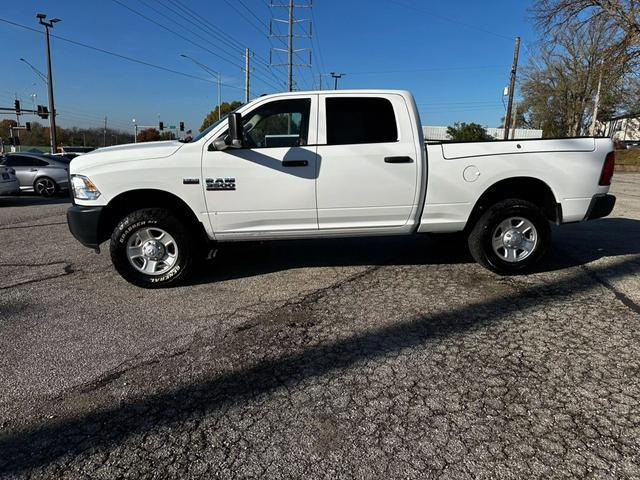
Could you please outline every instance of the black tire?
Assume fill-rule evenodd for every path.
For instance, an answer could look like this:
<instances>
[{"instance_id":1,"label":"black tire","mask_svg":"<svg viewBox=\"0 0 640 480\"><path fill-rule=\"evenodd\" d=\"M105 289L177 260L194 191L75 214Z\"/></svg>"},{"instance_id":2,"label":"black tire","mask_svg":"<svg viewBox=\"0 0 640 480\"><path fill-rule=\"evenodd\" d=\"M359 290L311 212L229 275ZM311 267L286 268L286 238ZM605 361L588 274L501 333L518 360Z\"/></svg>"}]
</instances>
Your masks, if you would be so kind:
<instances>
[{"instance_id":1,"label":"black tire","mask_svg":"<svg viewBox=\"0 0 640 480\"><path fill-rule=\"evenodd\" d=\"M196 249L191 240L188 229L170 210L159 208L149 208L135 211L127 215L118 223L111 236L110 251L112 261L114 266L121 276L134 285L145 288L159 288L177 285L185 279L191 271L193 255ZM172 265L167 266L168 270L158 274L145 274L132 264L138 260L130 260L127 251L130 240L136 241L140 233L146 230L156 232L164 231L170 235L175 242L174 251L176 257ZM147 264L143 258L140 262ZM158 263L162 265L162 260ZM136 239L132 240L133 235Z\"/></svg>"},{"instance_id":2,"label":"black tire","mask_svg":"<svg viewBox=\"0 0 640 480\"><path fill-rule=\"evenodd\" d=\"M59 191L59 187L57 183L52 179L48 177L39 177L34 183L33 187L35 193L41 196L46 197L53 197Z\"/></svg>"},{"instance_id":3,"label":"black tire","mask_svg":"<svg viewBox=\"0 0 640 480\"><path fill-rule=\"evenodd\" d=\"M532 203L521 199L508 199L499 202L489 208L479 219L473 227L468 238L468 246L471 254L475 261L486 268L500 274L512 274L524 272L539 262L549 249L551 241L551 231L549 222L539 207ZM500 234L498 228L502 222L515 217L521 218L529 221L535 228L537 239L531 252L521 260L509 262L495 252L492 241L494 233ZM506 251L498 249L500 254Z\"/></svg>"}]
</instances>

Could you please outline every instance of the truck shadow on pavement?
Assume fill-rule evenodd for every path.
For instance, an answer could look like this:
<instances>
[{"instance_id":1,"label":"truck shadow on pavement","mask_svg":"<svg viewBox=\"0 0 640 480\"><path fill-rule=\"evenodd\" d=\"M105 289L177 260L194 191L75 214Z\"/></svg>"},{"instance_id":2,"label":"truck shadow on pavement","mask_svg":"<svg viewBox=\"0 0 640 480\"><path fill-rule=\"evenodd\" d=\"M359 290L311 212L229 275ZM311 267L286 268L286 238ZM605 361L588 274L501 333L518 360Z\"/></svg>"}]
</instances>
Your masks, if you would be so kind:
<instances>
[{"instance_id":1,"label":"truck shadow on pavement","mask_svg":"<svg viewBox=\"0 0 640 480\"><path fill-rule=\"evenodd\" d=\"M255 276L296 268L317 267L420 265L473 263L463 235L423 235L347 238L228 243L219 245L215 259L205 262L190 281L191 285ZM606 218L598 220L561 226L552 228L553 242L551 252L534 272L554 271L588 263L603 257L610 257L640 253L640 221L626 218Z\"/></svg>"},{"instance_id":2,"label":"truck shadow on pavement","mask_svg":"<svg viewBox=\"0 0 640 480\"><path fill-rule=\"evenodd\" d=\"M300 382L351 367L356 363L423 346L428 341L446 336L457 335L505 321L520 312L561 301L565 296L585 293L603 286L597 279L604 276L609 281L640 273L640 264L637 258L617 260L612 264L587 270L578 269L553 281L527 287L520 287L517 294L510 292L498 297L482 300L436 314L411 318L344 338L305 346L301 350L257 363L253 363L220 375L212 375L196 382L141 397L128 399L122 404L85 414L76 418L65 418L21 431L5 432L0 437L0 473L16 474L48 465L64 458L64 462L77 455L105 455L105 450L115 447L133 435L142 434L200 418L249 401L259 395L270 393L285 387L290 389ZM52 467L57 476L61 473L58 467Z\"/></svg>"}]
</instances>

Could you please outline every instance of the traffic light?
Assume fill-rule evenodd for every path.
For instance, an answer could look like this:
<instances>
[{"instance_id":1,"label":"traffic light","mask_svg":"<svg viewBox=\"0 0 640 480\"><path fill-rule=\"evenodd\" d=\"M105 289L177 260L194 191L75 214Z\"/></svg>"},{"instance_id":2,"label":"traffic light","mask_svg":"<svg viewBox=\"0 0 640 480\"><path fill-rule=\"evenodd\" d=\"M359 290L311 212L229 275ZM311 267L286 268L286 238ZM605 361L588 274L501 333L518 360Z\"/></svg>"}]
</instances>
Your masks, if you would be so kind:
<instances>
[{"instance_id":1,"label":"traffic light","mask_svg":"<svg viewBox=\"0 0 640 480\"><path fill-rule=\"evenodd\" d=\"M15 112L16 114L20 114L21 112L21 106L20 101L16 99L14 103L15 108Z\"/></svg>"},{"instance_id":2,"label":"traffic light","mask_svg":"<svg viewBox=\"0 0 640 480\"><path fill-rule=\"evenodd\" d=\"M181 121L179 123L179 128L182 133L184 130L184 123L185 122Z\"/></svg>"},{"instance_id":3,"label":"traffic light","mask_svg":"<svg viewBox=\"0 0 640 480\"><path fill-rule=\"evenodd\" d=\"M162 131L164 130L164 125L162 121L160 121L159 124L159 130Z\"/></svg>"},{"instance_id":4,"label":"traffic light","mask_svg":"<svg viewBox=\"0 0 640 480\"><path fill-rule=\"evenodd\" d=\"M48 109L47 107L42 105L38 105L37 108L37 114L40 118L44 119L48 119Z\"/></svg>"},{"instance_id":5,"label":"traffic light","mask_svg":"<svg viewBox=\"0 0 640 480\"><path fill-rule=\"evenodd\" d=\"M27 132L30 132L31 130L31 122L26 122L25 124L25 128Z\"/></svg>"}]
</instances>

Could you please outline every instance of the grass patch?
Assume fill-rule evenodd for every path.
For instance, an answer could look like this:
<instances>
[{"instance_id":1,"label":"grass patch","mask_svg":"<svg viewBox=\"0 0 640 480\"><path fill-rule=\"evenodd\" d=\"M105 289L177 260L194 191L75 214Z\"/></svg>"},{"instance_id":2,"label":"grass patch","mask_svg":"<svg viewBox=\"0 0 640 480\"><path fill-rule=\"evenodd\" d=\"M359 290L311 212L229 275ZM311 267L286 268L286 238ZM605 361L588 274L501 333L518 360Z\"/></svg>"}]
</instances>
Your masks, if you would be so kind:
<instances>
[{"instance_id":1,"label":"grass patch","mask_svg":"<svg viewBox=\"0 0 640 480\"><path fill-rule=\"evenodd\" d=\"M616 164L621 165L635 165L640 166L640 149L629 149L625 150L616 150Z\"/></svg>"}]
</instances>

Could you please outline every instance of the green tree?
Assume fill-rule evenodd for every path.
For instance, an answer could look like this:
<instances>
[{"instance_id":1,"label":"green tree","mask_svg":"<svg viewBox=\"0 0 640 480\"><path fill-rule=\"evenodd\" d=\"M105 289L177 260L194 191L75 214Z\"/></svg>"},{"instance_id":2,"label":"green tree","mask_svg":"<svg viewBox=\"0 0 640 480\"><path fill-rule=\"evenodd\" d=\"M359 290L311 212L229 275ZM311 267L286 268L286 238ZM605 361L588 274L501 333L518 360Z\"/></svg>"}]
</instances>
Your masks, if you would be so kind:
<instances>
[{"instance_id":1,"label":"green tree","mask_svg":"<svg viewBox=\"0 0 640 480\"><path fill-rule=\"evenodd\" d=\"M233 101L231 102L223 102L220 106L220 118L223 118L231 112L241 106L243 103L239 101ZM218 121L218 106L216 106L204 119L200 129L202 131L209 127L212 124Z\"/></svg>"},{"instance_id":2,"label":"green tree","mask_svg":"<svg viewBox=\"0 0 640 480\"><path fill-rule=\"evenodd\" d=\"M453 141L489 141L494 139L487 132L485 128L476 123L456 123L454 125L447 128L447 133Z\"/></svg>"}]
</instances>

